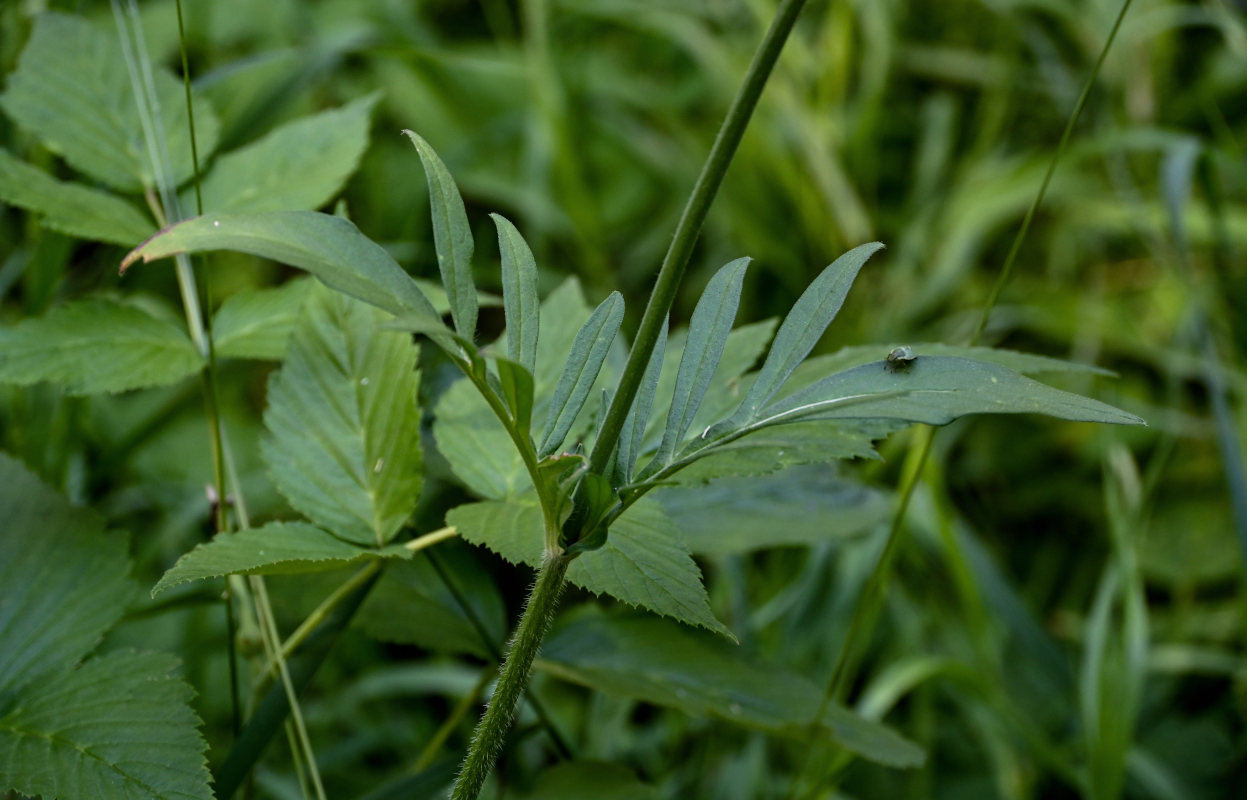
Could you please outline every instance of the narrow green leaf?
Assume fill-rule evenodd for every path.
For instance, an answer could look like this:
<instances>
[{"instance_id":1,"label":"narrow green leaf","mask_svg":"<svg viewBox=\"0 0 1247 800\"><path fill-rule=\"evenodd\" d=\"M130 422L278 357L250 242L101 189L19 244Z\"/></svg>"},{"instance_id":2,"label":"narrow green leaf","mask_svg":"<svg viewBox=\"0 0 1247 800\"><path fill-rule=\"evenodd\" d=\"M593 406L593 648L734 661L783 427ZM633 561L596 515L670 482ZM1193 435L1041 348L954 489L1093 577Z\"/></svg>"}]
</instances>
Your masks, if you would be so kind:
<instances>
[{"instance_id":1,"label":"narrow green leaf","mask_svg":"<svg viewBox=\"0 0 1247 800\"><path fill-rule=\"evenodd\" d=\"M763 409L757 426L803 417L820 419L887 418L942 426L963 415L986 413L1036 413L1068 420L1123 424L1145 424L1141 418L1095 400L1052 388L994 364L943 356L921 356L899 370L883 360L832 375Z\"/></svg>"},{"instance_id":2,"label":"narrow green leaf","mask_svg":"<svg viewBox=\"0 0 1247 800\"><path fill-rule=\"evenodd\" d=\"M0 720L0 785L24 795L69 800L133 800L137 798L212 800L205 758L206 743L197 729L199 722L189 703L195 692L176 674L180 663L170 655L120 651L89 661L78 669L49 678L27 689Z\"/></svg>"},{"instance_id":3,"label":"narrow green leaf","mask_svg":"<svg viewBox=\"0 0 1247 800\"><path fill-rule=\"evenodd\" d=\"M602 761L581 760L565 762L541 772L531 794L523 795L530 800L583 800L590 797L596 800L658 800L662 796L655 788L640 781L630 769L613 763Z\"/></svg>"},{"instance_id":4,"label":"narrow green leaf","mask_svg":"<svg viewBox=\"0 0 1247 800\"><path fill-rule=\"evenodd\" d=\"M512 418L520 430L526 433L530 430L534 400L534 380L527 368L514 361L498 358L495 362L497 367L499 383L503 397L511 412Z\"/></svg>"},{"instance_id":5,"label":"narrow green leaf","mask_svg":"<svg viewBox=\"0 0 1247 800\"><path fill-rule=\"evenodd\" d=\"M629 604L731 637L731 632L713 616L698 568L681 539L680 534L658 505L647 498L637 502L611 526L610 535L602 547L579 556L568 569L567 580L592 592L607 595ZM466 540L487 547L511 562L539 566L544 548L543 519L534 494L530 493L509 502L481 502L458 507L447 514L447 524L454 525Z\"/></svg>"},{"instance_id":6,"label":"narrow green leaf","mask_svg":"<svg viewBox=\"0 0 1247 800\"><path fill-rule=\"evenodd\" d=\"M544 645L537 668L561 678L615 696L635 699L675 709L694 716L707 717L801 740L807 737L813 715L820 706L821 690L807 679L780 666L749 660L737 648L719 639L654 618L631 615L584 614L555 630ZM885 726L862 718L841 706L831 703L818 728L821 734L852 753L891 767L916 767L924 761L923 750Z\"/></svg>"},{"instance_id":7,"label":"narrow green leaf","mask_svg":"<svg viewBox=\"0 0 1247 800\"><path fill-rule=\"evenodd\" d=\"M248 253L307 270L330 287L397 316L420 319L432 330L444 329L440 316L412 279L383 248L365 236L350 222L339 217L311 211L275 211L261 213L196 217L166 228L126 256L121 265L122 272L139 259L148 262L176 254L226 250Z\"/></svg>"},{"instance_id":8,"label":"narrow green leaf","mask_svg":"<svg viewBox=\"0 0 1247 800\"><path fill-rule=\"evenodd\" d=\"M45 381L62 384L73 394L92 394L171 384L199 371L206 363L183 329L165 319L156 317L133 304L99 298L77 301L55 308L42 317L25 319L13 328L0 329L0 381L25 385Z\"/></svg>"},{"instance_id":9,"label":"narrow green leaf","mask_svg":"<svg viewBox=\"0 0 1247 800\"><path fill-rule=\"evenodd\" d=\"M411 130L404 130L417 149L425 170L429 188L434 237L440 273L451 303L451 312L456 331L468 341L473 341L475 334L478 306L471 264L474 243L461 196L453 178L440 158L425 140Z\"/></svg>"},{"instance_id":10,"label":"narrow green leaf","mask_svg":"<svg viewBox=\"0 0 1247 800\"><path fill-rule=\"evenodd\" d=\"M278 287L263 289L244 289L227 298L213 317L212 330L215 352L218 357L227 357L280 360L284 357L289 339L295 327L302 307L312 285L309 278L298 278Z\"/></svg>"},{"instance_id":11,"label":"narrow green leaf","mask_svg":"<svg viewBox=\"0 0 1247 800\"><path fill-rule=\"evenodd\" d=\"M577 334L551 401L539 451L541 458L550 455L559 449L585 403L622 322L624 308L622 297L618 292L613 292L596 309Z\"/></svg>"},{"instance_id":12,"label":"narrow green leaf","mask_svg":"<svg viewBox=\"0 0 1247 800\"><path fill-rule=\"evenodd\" d=\"M643 448L648 419L657 391L666 351L668 336L668 323L664 320L655 348L652 352L636 396L622 427L616 457L616 471L619 484L631 482L633 470Z\"/></svg>"},{"instance_id":13,"label":"narrow green leaf","mask_svg":"<svg viewBox=\"0 0 1247 800\"><path fill-rule=\"evenodd\" d=\"M276 128L254 143L219 156L204 180L201 189L204 213L255 212L320 208L333 199L357 167L368 142L370 113L380 96L375 93L342 107L303 117ZM183 208L195 209L195 196L192 188L182 193Z\"/></svg>"},{"instance_id":14,"label":"narrow green leaf","mask_svg":"<svg viewBox=\"0 0 1247 800\"><path fill-rule=\"evenodd\" d=\"M535 260L528 245L514 225L499 214L490 214L497 226L501 261L507 336L510 358L534 373L535 368L540 318L537 282L538 275Z\"/></svg>"},{"instance_id":15,"label":"narrow green leaf","mask_svg":"<svg viewBox=\"0 0 1247 800\"><path fill-rule=\"evenodd\" d=\"M122 192L138 193L156 183L136 106L126 62L116 31L105 31L80 18L60 13L41 13L34 18L34 29L15 70L9 77L0 105L19 126L33 134L43 145L81 171ZM182 184L193 172L184 86L166 69L155 69L153 75L163 131L167 143L173 184ZM196 96L193 101L199 159L204 163L216 146L219 124L210 104Z\"/></svg>"},{"instance_id":16,"label":"narrow green leaf","mask_svg":"<svg viewBox=\"0 0 1247 800\"><path fill-rule=\"evenodd\" d=\"M422 485L415 349L406 334L379 329L383 316L377 311L347 297L318 288L308 299L284 364L270 379L265 423L273 436L262 443L263 454L277 488L308 518L346 541L364 545L384 545L399 531L414 509Z\"/></svg>"},{"instance_id":17,"label":"narrow green leaf","mask_svg":"<svg viewBox=\"0 0 1247 800\"><path fill-rule=\"evenodd\" d=\"M136 593L129 577L130 567L126 536L104 533L105 520L90 509L75 507L43 483L14 458L0 452L0 580L0 698L16 692L35 678L67 667L80 660L119 619ZM0 788L12 786L0 780Z\"/></svg>"},{"instance_id":18,"label":"narrow green leaf","mask_svg":"<svg viewBox=\"0 0 1247 800\"><path fill-rule=\"evenodd\" d=\"M708 284L694 311L682 354L665 431L654 459L641 475L652 473L669 463L674 452L683 439L709 387L711 379L718 367L735 318L746 269L751 259L741 258L729 263L718 271Z\"/></svg>"},{"instance_id":19,"label":"narrow green leaf","mask_svg":"<svg viewBox=\"0 0 1247 800\"><path fill-rule=\"evenodd\" d=\"M715 432L737 429L756 417L758 412L775 394L817 343L840 309L858 273L869 257L884 246L877 242L859 246L839 257L820 274L797 301L779 329L767 358L739 408L731 417L715 426Z\"/></svg>"},{"instance_id":20,"label":"narrow green leaf","mask_svg":"<svg viewBox=\"0 0 1247 800\"><path fill-rule=\"evenodd\" d=\"M25 209L39 216L40 225L74 237L129 246L135 245L154 233L155 227L152 221L129 203L104 191L71 182L57 180L42 170L15 158L5 150L0 149L0 201Z\"/></svg>"},{"instance_id":21,"label":"narrow green leaf","mask_svg":"<svg viewBox=\"0 0 1247 800\"><path fill-rule=\"evenodd\" d=\"M363 548L346 542L315 526L300 522L272 522L260 527L237 532L219 534L210 541L199 545L181 557L176 564L163 575L151 591L153 597L175 586L193 581L233 574L296 574L333 569L367 558L411 558L412 551L401 545L390 545L381 549Z\"/></svg>"}]
</instances>

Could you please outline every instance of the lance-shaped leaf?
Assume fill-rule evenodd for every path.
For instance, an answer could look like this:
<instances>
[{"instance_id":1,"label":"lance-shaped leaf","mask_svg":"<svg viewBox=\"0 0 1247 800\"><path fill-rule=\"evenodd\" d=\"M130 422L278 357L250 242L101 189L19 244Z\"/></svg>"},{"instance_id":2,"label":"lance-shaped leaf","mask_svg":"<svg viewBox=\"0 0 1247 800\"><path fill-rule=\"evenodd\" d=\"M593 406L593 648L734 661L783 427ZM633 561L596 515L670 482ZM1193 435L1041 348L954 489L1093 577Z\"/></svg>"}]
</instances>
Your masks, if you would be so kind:
<instances>
[{"instance_id":1,"label":"lance-shaped leaf","mask_svg":"<svg viewBox=\"0 0 1247 800\"><path fill-rule=\"evenodd\" d=\"M166 228L127 255L121 265L123 272L138 259L148 262L176 254L226 250L248 253L307 270L330 287L397 316L418 320L432 334L445 329L434 307L411 278L382 247L365 236L349 220L313 211L275 211L251 214L209 215L193 218Z\"/></svg>"},{"instance_id":2,"label":"lance-shaped leaf","mask_svg":"<svg viewBox=\"0 0 1247 800\"><path fill-rule=\"evenodd\" d=\"M512 360L497 358L496 363L498 374L498 383L502 396L510 410L512 419L520 431L527 433L530 429L534 402L534 380L529 370Z\"/></svg>"},{"instance_id":3,"label":"lance-shaped leaf","mask_svg":"<svg viewBox=\"0 0 1247 800\"><path fill-rule=\"evenodd\" d=\"M14 327L0 330L0 382L24 384L48 381L64 385L72 394L87 394L114 392L173 383L199 371L205 362L184 331L172 322L152 315L136 305L111 299L98 298L73 302L52 310L42 317L26 319Z\"/></svg>"},{"instance_id":4,"label":"lance-shaped leaf","mask_svg":"<svg viewBox=\"0 0 1247 800\"><path fill-rule=\"evenodd\" d=\"M0 150L0 200L39 215L41 224L50 229L76 237L128 246L133 246L152 234L156 228L151 220L127 202L107 192L72 182L60 181L37 168L15 158L5 150Z\"/></svg>"},{"instance_id":5,"label":"lance-shaped leaf","mask_svg":"<svg viewBox=\"0 0 1247 800\"><path fill-rule=\"evenodd\" d=\"M1123 424L1145 424L1141 418L1098 401L1047 386L998 365L947 356L921 356L899 368L885 360L864 365L830 376L763 409L752 428L795 419L886 418L941 425L968 414L999 413L1036 413L1068 420Z\"/></svg>"},{"instance_id":6,"label":"lance-shaped leaf","mask_svg":"<svg viewBox=\"0 0 1247 800\"><path fill-rule=\"evenodd\" d=\"M616 453L615 470L620 483L630 482L633 469L643 448L647 423L657 389L665 357L668 334L668 321L664 320L657 343L651 355L637 393L622 427Z\"/></svg>"},{"instance_id":7,"label":"lance-shaped leaf","mask_svg":"<svg viewBox=\"0 0 1247 800\"><path fill-rule=\"evenodd\" d=\"M411 558L413 551L400 544L377 549L361 547L344 541L315 526L300 522L273 522L260 527L232 533L222 533L185 554L164 574L151 591L153 597L173 587L187 582L234 574L297 574L338 568L365 558Z\"/></svg>"},{"instance_id":8,"label":"lance-shaped leaf","mask_svg":"<svg viewBox=\"0 0 1247 800\"><path fill-rule=\"evenodd\" d=\"M641 475L651 474L669 463L675 450L682 440L699 408L719 363L737 311L744 275L750 259L742 257L721 268L708 284L693 313L680 364L666 426L657 454Z\"/></svg>"},{"instance_id":9,"label":"lance-shaped leaf","mask_svg":"<svg viewBox=\"0 0 1247 800\"><path fill-rule=\"evenodd\" d=\"M535 372L539 327L538 275L535 260L529 247L515 226L500 214L491 214L498 230L508 349L511 359L522 365L531 373Z\"/></svg>"},{"instance_id":10,"label":"lance-shaped leaf","mask_svg":"<svg viewBox=\"0 0 1247 800\"><path fill-rule=\"evenodd\" d=\"M309 298L283 366L270 380L265 422L273 437L263 442L262 452L277 488L308 518L346 541L364 545L383 545L397 533L414 509L422 486L415 350L406 334L380 329L381 313L349 298L320 289Z\"/></svg>"},{"instance_id":11,"label":"lance-shaped leaf","mask_svg":"<svg viewBox=\"0 0 1247 800\"><path fill-rule=\"evenodd\" d=\"M622 296L614 291L593 313L577 334L553 395L539 450L541 458L554 453L562 444L585 403L622 322L624 308Z\"/></svg>"},{"instance_id":12,"label":"lance-shaped leaf","mask_svg":"<svg viewBox=\"0 0 1247 800\"><path fill-rule=\"evenodd\" d=\"M737 429L754 419L759 410L770 400L817 343L840 309L858 273L869 257L884 246L879 243L869 243L853 249L838 258L821 273L796 302L777 333L767 358L740 406L728 419L714 426L713 433Z\"/></svg>"},{"instance_id":13,"label":"lance-shaped leaf","mask_svg":"<svg viewBox=\"0 0 1247 800\"><path fill-rule=\"evenodd\" d=\"M451 312L456 331L467 341L474 340L478 308L477 296L472 274L471 261L474 245L462 198L453 178L440 158L425 140L410 130L404 130L417 149L425 170L428 183L435 245L440 273L451 304Z\"/></svg>"}]
</instances>

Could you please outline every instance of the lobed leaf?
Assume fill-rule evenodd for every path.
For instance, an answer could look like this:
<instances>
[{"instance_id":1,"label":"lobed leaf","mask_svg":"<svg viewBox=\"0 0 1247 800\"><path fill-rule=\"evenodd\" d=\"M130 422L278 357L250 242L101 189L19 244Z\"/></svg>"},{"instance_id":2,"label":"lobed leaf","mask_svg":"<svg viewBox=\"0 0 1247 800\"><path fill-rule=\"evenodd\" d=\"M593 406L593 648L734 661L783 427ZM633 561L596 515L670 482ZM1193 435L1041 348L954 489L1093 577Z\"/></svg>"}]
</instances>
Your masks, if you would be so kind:
<instances>
[{"instance_id":1,"label":"lobed leaf","mask_svg":"<svg viewBox=\"0 0 1247 800\"><path fill-rule=\"evenodd\" d=\"M415 146L425 170L429 188L434 237L440 274L451 303L451 312L456 331L466 340L473 341L475 334L478 306L471 265L474 244L464 205L455 181L437 154L425 140L411 130L403 130Z\"/></svg>"},{"instance_id":2,"label":"lobed leaf","mask_svg":"<svg viewBox=\"0 0 1247 800\"><path fill-rule=\"evenodd\" d=\"M297 510L338 537L355 544L380 546L391 540L414 510L422 485L417 394L416 352L407 335L378 328L384 318L378 311L341 295L320 288L308 299L282 368L270 378L265 423L272 436L262 442L262 452L275 484Z\"/></svg>"},{"instance_id":3,"label":"lobed leaf","mask_svg":"<svg viewBox=\"0 0 1247 800\"><path fill-rule=\"evenodd\" d=\"M218 357L250 358L277 361L284 357L290 337L297 323L301 309L312 286L309 278L299 278L277 287L261 289L245 289L228 297L213 316L212 333L215 352Z\"/></svg>"},{"instance_id":4,"label":"lobed leaf","mask_svg":"<svg viewBox=\"0 0 1247 800\"><path fill-rule=\"evenodd\" d=\"M540 319L536 264L531 250L515 226L499 214L491 214L498 231L508 347L510 358L523 366L531 373L535 372Z\"/></svg>"},{"instance_id":5,"label":"lobed leaf","mask_svg":"<svg viewBox=\"0 0 1247 800\"><path fill-rule=\"evenodd\" d=\"M0 381L25 385L45 381L64 385L71 394L93 394L172 384L197 372L207 363L182 329L166 319L159 318L133 304L102 298L75 301L53 309L42 317L25 319L16 326L0 330Z\"/></svg>"}]
</instances>

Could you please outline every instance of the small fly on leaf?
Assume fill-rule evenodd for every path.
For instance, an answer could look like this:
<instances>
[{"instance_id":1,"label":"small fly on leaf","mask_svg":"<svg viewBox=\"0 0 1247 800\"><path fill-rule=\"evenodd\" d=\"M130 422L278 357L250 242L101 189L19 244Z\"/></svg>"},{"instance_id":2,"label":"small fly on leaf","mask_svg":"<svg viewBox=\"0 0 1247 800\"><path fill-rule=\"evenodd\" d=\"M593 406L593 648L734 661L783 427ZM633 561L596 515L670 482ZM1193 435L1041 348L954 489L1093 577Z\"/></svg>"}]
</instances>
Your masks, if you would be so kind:
<instances>
[{"instance_id":1,"label":"small fly on leaf","mask_svg":"<svg viewBox=\"0 0 1247 800\"><path fill-rule=\"evenodd\" d=\"M887 356L885 360L885 369L892 373L905 372L909 370L916 359L917 358L909 346L900 346L893 349Z\"/></svg>"}]
</instances>

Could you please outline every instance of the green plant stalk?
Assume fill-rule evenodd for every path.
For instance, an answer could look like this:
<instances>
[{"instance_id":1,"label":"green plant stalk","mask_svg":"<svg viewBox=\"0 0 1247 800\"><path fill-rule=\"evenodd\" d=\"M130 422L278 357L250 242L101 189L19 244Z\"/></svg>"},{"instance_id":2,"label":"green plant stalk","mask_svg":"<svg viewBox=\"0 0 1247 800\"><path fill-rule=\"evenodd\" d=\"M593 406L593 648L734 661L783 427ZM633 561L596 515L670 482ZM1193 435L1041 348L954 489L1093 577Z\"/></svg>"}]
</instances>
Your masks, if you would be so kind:
<instances>
[{"instance_id":1,"label":"green plant stalk","mask_svg":"<svg viewBox=\"0 0 1247 800\"><path fill-rule=\"evenodd\" d=\"M567 569L575 556L559 552L547 552L502 666L497 685L483 716L477 725L452 794L452 800L475 800L492 768L511 725L515 708L528 680L533 662L553 618L562 590Z\"/></svg>"}]
</instances>

